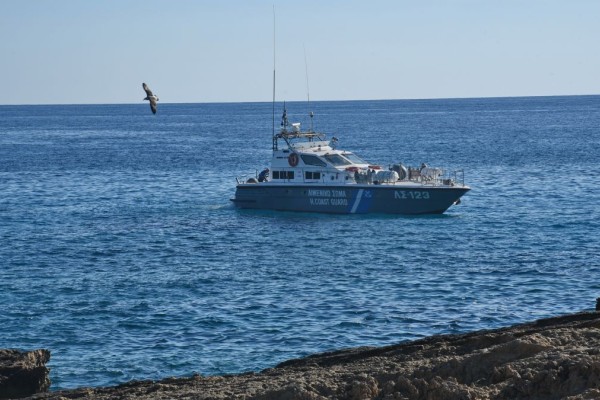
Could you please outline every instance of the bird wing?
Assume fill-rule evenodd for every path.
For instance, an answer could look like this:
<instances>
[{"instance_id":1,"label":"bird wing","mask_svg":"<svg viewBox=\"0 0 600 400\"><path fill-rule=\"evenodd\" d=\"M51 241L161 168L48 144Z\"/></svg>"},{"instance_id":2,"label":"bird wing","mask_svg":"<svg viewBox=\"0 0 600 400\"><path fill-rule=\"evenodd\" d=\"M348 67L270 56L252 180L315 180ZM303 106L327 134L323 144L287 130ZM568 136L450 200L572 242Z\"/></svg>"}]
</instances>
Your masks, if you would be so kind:
<instances>
[{"instance_id":1,"label":"bird wing","mask_svg":"<svg viewBox=\"0 0 600 400\"><path fill-rule=\"evenodd\" d=\"M143 83L143 88L146 93L148 97L153 96L153 94L149 87L145 84L147 83Z\"/></svg>"},{"instance_id":2,"label":"bird wing","mask_svg":"<svg viewBox=\"0 0 600 400\"><path fill-rule=\"evenodd\" d=\"M151 98L150 99L150 106L153 113L156 114L157 110L157 105L156 101L153 97Z\"/></svg>"}]
</instances>

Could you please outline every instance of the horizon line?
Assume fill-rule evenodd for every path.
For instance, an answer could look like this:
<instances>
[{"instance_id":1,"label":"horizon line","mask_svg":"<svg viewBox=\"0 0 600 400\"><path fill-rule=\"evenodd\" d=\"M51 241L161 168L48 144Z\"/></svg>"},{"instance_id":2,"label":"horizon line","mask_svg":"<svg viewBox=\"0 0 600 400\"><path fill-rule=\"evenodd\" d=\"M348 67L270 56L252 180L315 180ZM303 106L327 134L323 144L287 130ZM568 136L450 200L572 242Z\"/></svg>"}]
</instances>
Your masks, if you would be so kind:
<instances>
[{"instance_id":1,"label":"horizon line","mask_svg":"<svg viewBox=\"0 0 600 400\"><path fill-rule=\"evenodd\" d=\"M315 100L311 99L311 103L328 102L352 102L375 101L424 101L447 100L465 100L488 99L534 98L542 98L546 97L550 98L563 97L589 97L600 96L600 94L558 94L556 95L525 95L503 96L456 97L442 97L420 98L396 98L364 99L335 99ZM85 103L36 103L0 104L0 107L7 106L76 106L83 105L87 106L100 105L148 105L144 102L137 103L122 103L118 102L110 103ZM160 102L164 105L183 104L251 104L262 103L271 104L272 100L267 101L237 101L187 102ZM294 103L303 103L307 101L306 100L277 100L276 103L281 103L285 102Z\"/></svg>"}]
</instances>

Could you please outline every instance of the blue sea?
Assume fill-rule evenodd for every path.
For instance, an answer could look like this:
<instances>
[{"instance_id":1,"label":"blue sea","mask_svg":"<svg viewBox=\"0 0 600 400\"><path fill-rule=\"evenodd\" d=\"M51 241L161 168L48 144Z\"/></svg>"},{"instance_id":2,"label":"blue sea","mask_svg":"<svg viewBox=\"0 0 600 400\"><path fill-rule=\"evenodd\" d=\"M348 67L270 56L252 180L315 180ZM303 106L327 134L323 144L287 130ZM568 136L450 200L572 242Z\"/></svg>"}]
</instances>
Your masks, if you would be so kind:
<instances>
[{"instance_id":1,"label":"blue sea","mask_svg":"<svg viewBox=\"0 0 600 400\"><path fill-rule=\"evenodd\" d=\"M437 216L335 215L238 210L231 203L237 177L267 167L271 155L272 103L160 104L158 114L152 115L147 104L115 105L0 106L0 348L50 349L52 389L112 385L135 379L158 379L170 376L209 375L258 371L286 360L325 351L360 346L382 346L434 335L501 327L545 317L593 309L600 290L600 96L321 102L311 102L315 129L337 137L339 148L352 150L371 162L437 166L465 170L465 183L472 187L460 204ZM291 122L309 123L307 102L286 103ZM277 104L277 124L283 105Z\"/></svg>"}]
</instances>

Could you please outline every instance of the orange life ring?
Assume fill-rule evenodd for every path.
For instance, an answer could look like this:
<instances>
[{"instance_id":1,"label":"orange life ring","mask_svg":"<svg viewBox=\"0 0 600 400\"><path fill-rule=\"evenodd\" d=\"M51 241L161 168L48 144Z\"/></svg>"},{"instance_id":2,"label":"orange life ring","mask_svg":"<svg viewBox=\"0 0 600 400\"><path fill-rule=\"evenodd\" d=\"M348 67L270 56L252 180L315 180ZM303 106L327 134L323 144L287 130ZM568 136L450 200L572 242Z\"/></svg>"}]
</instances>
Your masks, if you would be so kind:
<instances>
[{"instance_id":1,"label":"orange life ring","mask_svg":"<svg viewBox=\"0 0 600 400\"><path fill-rule=\"evenodd\" d=\"M299 162L299 158L297 154L295 153L291 153L288 157L288 161L289 165L293 167L297 166Z\"/></svg>"}]
</instances>

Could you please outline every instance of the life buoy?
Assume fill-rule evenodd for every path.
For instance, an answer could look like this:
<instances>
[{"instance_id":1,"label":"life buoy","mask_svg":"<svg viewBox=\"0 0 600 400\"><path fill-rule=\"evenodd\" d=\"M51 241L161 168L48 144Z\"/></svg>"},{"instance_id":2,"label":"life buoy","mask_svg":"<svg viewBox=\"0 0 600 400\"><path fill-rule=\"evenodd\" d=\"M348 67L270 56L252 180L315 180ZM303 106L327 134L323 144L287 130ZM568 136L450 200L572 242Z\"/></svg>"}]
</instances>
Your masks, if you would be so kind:
<instances>
[{"instance_id":1,"label":"life buoy","mask_svg":"<svg viewBox=\"0 0 600 400\"><path fill-rule=\"evenodd\" d=\"M291 153L288 157L288 161L289 165L293 167L297 166L299 162L299 158L297 154L295 153Z\"/></svg>"}]
</instances>

